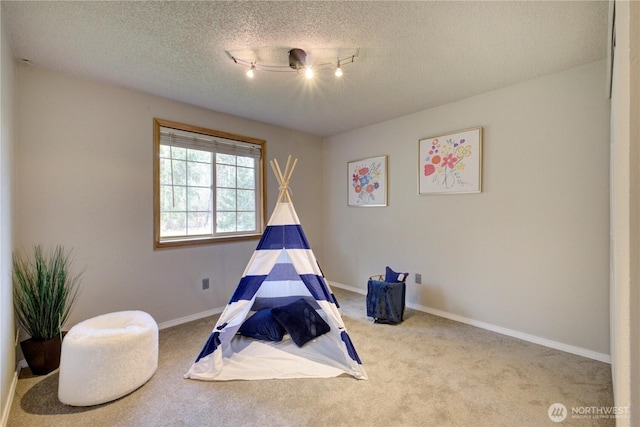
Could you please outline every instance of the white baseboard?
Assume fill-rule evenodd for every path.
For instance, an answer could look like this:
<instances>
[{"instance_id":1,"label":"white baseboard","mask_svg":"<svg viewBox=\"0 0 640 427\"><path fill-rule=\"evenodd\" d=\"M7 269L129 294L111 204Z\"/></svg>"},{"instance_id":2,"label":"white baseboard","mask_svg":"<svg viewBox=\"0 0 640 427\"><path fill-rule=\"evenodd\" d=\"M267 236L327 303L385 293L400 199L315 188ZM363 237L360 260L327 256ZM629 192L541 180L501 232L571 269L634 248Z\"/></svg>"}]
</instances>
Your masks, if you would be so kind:
<instances>
[{"instance_id":1,"label":"white baseboard","mask_svg":"<svg viewBox=\"0 0 640 427\"><path fill-rule=\"evenodd\" d=\"M406 306L412 309L427 313L494 332L558 350L588 358L606 363L611 364L611 356L607 354L601 353L575 346L555 341L503 327L450 313L440 310L412 303L407 303ZM347 290L359 294L366 295L366 290L349 286L335 282L329 282L330 286Z\"/></svg>"},{"instance_id":2,"label":"white baseboard","mask_svg":"<svg viewBox=\"0 0 640 427\"><path fill-rule=\"evenodd\" d=\"M179 325L185 323L201 319L207 317L222 313L224 307L222 308L218 308L202 312L176 319L165 322L158 324L158 329L163 329Z\"/></svg>"},{"instance_id":3,"label":"white baseboard","mask_svg":"<svg viewBox=\"0 0 640 427\"><path fill-rule=\"evenodd\" d=\"M0 421L0 426L5 427L7 426L10 411L15 394L20 370L22 367L18 366L15 373L8 393L8 397L2 412L2 418Z\"/></svg>"},{"instance_id":4,"label":"white baseboard","mask_svg":"<svg viewBox=\"0 0 640 427\"><path fill-rule=\"evenodd\" d=\"M347 290L356 293L363 295L366 295L367 291L363 289L350 286L346 285L336 282L328 281L330 287L335 287Z\"/></svg>"}]
</instances>

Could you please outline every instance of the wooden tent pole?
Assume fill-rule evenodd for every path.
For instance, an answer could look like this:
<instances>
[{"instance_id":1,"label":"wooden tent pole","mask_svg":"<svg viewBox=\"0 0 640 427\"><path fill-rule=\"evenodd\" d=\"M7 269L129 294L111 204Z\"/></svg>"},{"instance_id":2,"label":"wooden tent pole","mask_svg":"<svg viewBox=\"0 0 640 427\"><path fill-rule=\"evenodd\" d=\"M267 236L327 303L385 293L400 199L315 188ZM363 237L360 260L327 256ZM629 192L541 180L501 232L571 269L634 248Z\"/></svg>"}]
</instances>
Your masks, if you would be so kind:
<instances>
[{"instance_id":1,"label":"wooden tent pole","mask_svg":"<svg viewBox=\"0 0 640 427\"><path fill-rule=\"evenodd\" d=\"M282 171L276 158L272 161L275 163L277 176L278 178L279 185L282 186L284 181L284 177L282 173Z\"/></svg>"},{"instance_id":2,"label":"wooden tent pole","mask_svg":"<svg viewBox=\"0 0 640 427\"><path fill-rule=\"evenodd\" d=\"M280 192L276 203L280 203L285 197L287 202L291 202L289 186L290 179L297 164L298 158L294 159L293 165L291 162L291 155L289 155L285 168L284 175L282 171L276 158L270 162L270 164L279 184Z\"/></svg>"},{"instance_id":3,"label":"wooden tent pole","mask_svg":"<svg viewBox=\"0 0 640 427\"><path fill-rule=\"evenodd\" d=\"M298 159L296 158L293 163L290 170L289 171L287 175L285 171L286 177L286 187L288 188L294 170L297 163Z\"/></svg>"},{"instance_id":4,"label":"wooden tent pole","mask_svg":"<svg viewBox=\"0 0 640 427\"><path fill-rule=\"evenodd\" d=\"M283 177L287 178L287 174L288 172L291 159L291 155L288 155L287 162L285 168ZM288 182L287 183L288 185Z\"/></svg>"},{"instance_id":5,"label":"wooden tent pole","mask_svg":"<svg viewBox=\"0 0 640 427\"><path fill-rule=\"evenodd\" d=\"M278 198L276 202L276 204L281 202L282 196L282 178L277 161L275 159L270 162L275 175L279 185L279 193Z\"/></svg>"},{"instance_id":6,"label":"wooden tent pole","mask_svg":"<svg viewBox=\"0 0 640 427\"><path fill-rule=\"evenodd\" d=\"M272 159L270 162L271 167L278 182L279 186L281 185L281 178L278 173L278 171L276 167L276 165Z\"/></svg>"},{"instance_id":7,"label":"wooden tent pole","mask_svg":"<svg viewBox=\"0 0 640 427\"><path fill-rule=\"evenodd\" d=\"M290 193L290 189L289 184L298 159L296 158L293 163L293 164L289 170L289 161L291 157L290 155L287 163L287 167L285 170L283 188L285 189L286 193L286 197L288 202L291 202Z\"/></svg>"}]
</instances>

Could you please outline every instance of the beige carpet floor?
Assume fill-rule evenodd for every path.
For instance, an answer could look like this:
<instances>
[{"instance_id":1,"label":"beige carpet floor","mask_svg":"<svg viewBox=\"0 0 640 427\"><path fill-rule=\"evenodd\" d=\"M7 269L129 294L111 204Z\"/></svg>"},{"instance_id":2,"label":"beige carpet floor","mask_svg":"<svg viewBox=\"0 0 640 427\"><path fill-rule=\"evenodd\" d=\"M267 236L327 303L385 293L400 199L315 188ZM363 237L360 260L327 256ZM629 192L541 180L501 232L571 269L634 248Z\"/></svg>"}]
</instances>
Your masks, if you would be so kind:
<instances>
[{"instance_id":1,"label":"beige carpet floor","mask_svg":"<svg viewBox=\"0 0 640 427\"><path fill-rule=\"evenodd\" d=\"M365 381L350 378L209 382L186 380L182 377L200 350L215 322L215 317L199 320L160 331L159 368L150 381L135 392L116 401L92 407L76 408L63 405L57 399L58 372L36 378L26 369L21 372L8 421L8 427L38 426L553 426L547 412L551 404L562 403L570 412L562 425L581 426L614 426L613 418L572 415L572 408L613 407L610 365L408 309L401 325L376 325L366 317L364 296L339 289L334 290L344 312L344 321L370 379Z\"/></svg>"}]
</instances>

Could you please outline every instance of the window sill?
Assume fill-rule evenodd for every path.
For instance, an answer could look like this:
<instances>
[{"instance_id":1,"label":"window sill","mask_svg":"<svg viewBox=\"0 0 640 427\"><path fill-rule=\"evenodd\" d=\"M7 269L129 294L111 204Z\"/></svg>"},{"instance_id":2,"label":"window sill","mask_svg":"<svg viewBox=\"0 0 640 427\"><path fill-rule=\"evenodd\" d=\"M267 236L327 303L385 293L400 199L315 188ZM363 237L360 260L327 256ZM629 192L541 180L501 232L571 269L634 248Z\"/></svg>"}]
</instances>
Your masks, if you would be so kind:
<instances>
[{"instance_id":1,"label":"window sill","mask_svg":"<svg viewBox=\"0 0 640 427\"><path fill-rule=\"evenodd\" d=\"M260 233L252 233L254 234L224 236L220 237L186 238L188 239L182 238L170 239L154 242L154 250L168 249L173 248L197 246L207 245L249 240L257 240L261 238L262 234Z\"/></svg>"}]
</instances>

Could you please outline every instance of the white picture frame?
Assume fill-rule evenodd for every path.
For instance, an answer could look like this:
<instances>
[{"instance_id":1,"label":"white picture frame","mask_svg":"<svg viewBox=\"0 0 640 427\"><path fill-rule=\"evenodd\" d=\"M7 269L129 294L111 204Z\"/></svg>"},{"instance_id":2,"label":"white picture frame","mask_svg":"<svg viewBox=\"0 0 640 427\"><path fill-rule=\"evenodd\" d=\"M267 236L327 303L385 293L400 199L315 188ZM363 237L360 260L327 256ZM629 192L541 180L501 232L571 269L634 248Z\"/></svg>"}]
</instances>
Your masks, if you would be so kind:
<instances>
[{"instance_id":1,"label":"white picture frame","mask_svg":"<svg viewBox=\"0 0 640 427\"><path fill-rule=\"evenodd\" d=\"M373 157L347 162L348 196L348 206L361 207L374 207L387 206L387 155L382 156Z\"/></svg>"}]
</instances>

